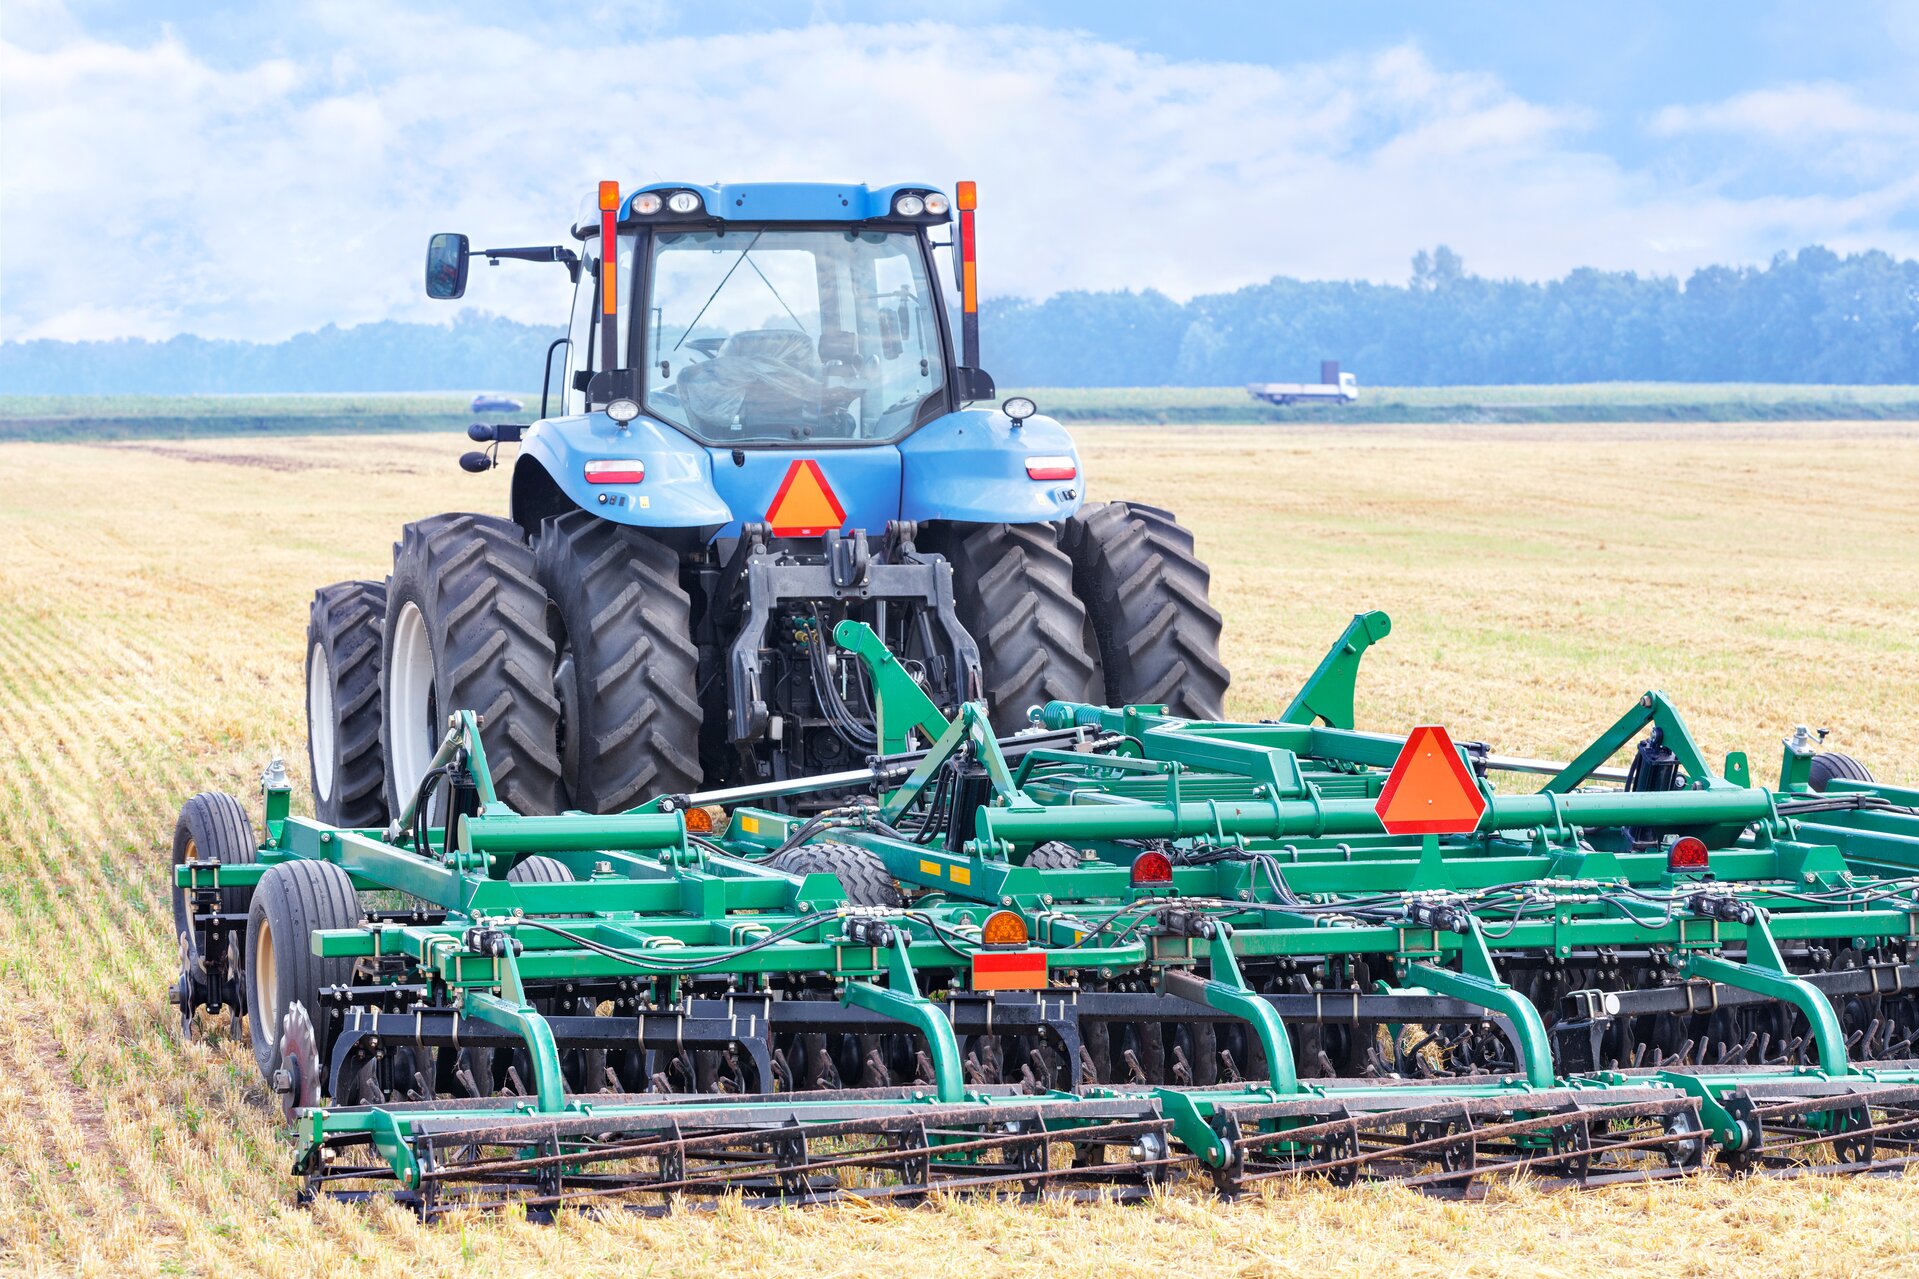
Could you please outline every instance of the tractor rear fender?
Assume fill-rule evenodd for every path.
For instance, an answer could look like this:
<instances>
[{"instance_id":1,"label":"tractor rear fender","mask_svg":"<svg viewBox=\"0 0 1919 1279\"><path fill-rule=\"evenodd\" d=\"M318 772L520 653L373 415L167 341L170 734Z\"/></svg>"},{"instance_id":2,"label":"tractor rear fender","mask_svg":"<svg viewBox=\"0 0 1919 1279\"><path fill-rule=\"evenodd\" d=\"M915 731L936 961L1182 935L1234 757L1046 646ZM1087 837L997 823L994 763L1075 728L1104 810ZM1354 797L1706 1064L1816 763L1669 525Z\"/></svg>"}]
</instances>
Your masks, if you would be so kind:
<instances>
[{"instance_id":1,"label":"tractor rear fender","mask_svg":"<svg viewBox=\"0 0 1919 1279\"><path fill-rule=\"evenodd\" d=\"M1078 510L1085 490L1077 450L1069 433L1055 420L1042 416L1029 417L1018 429L997 408L958 411L931 422L898 444L903 463L901 518L919 521L947 520L971 523L1034 523L1063 520ZM1071 459L1072 478L1035 479L1028 475L1029 459Z\"/></svg>"},{"instance_id":2,"label":"tractor rear fender","mask_svg":"<svg viewBox=\"0 0 1919 1279\"><path fill-rule=\"evenodd\" d=\"M713 484L712 461L707 450L675 430L640 416L623 431L602 412L540 421L526 432L515 464L511 490L512 518L532 534L544 519L576 506L619 524L656 529L702 529L701 542L712 530L731 522L734 515ZM641 463L644 478L637 482L593 483L586 474L587 463L630 460Z\"/></svg>"}]
</instances>

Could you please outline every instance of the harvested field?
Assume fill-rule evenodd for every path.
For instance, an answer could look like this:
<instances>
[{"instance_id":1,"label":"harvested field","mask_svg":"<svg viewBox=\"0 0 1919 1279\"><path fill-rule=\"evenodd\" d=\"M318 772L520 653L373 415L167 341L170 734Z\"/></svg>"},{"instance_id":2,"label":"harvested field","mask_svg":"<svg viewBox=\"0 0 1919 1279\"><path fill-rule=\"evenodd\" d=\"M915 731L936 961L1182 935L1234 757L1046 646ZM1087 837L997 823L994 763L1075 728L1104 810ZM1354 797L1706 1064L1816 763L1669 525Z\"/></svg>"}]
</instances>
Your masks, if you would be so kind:
<instances>
[{"instance_id":1,"label":"harvested field","mask_svg":"<svg viewBox=\"0 0 1919 1279\"><path fill-rule=\"evenodd\" d=\"M733 1205L659 1219L566 1217L545 1228L508 1215L421 1226L399 1209L294 1205L285 1143L245 1042L221 1033L185 1044L164 996L178 964L166 903L166 845L180 799L209 787L254 799L260 770L276 750L304 783L302 645L307 600L316 584L384 573L400 523L451 507L503 510L506 481L457 471L463 436L415 433L399 436L229 438L149 447L1 444L0 451L0 1012L0 1268L23 1274L688 1275L1304 1275L1877 1274L1909 1271L1919 1231L1919 1174L1873 1181L1701 1179L1572 1195L1501 1185L1483 1203L1441 1203L1402 1189L1278 1185L1231 1205L1184 1186L1145 1206L954 1204L755 1213ZM1505 752L1544 756L1574 751L1650 686L1672 695L1710 755L1746 749L1764 777L1795 722L1833 729L1832 746L1868 761L1884 781L1919 782L1919 432L1906 423L1720 426L1091 428L1080 431L1092 497L1130 496L1180 511L1213 566L1239 716L1274 714L1355 609L1387 609L1396 632L1367 658L1358 703L1361 728L1439 722Z\"/></svg>"}]
</instances>

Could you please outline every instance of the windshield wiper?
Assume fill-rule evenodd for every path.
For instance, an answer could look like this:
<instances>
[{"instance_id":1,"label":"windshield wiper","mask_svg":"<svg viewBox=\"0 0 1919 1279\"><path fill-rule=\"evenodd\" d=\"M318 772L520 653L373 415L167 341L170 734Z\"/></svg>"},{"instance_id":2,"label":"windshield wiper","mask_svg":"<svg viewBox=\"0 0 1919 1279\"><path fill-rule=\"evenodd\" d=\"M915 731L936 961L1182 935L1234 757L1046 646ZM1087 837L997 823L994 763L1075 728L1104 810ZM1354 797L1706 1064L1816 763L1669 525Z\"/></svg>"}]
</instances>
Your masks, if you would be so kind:
<instances>
[{"instance_id":1,"label":"windshield wiper","mask_svg":"<svg viewBox=\"0 0 1919 1279\"><path fill-rule=\"evenodd\" d=\"M747 261L748 256L765 231L757 231L742 252L739 260L731 266L684 331L673 349L675 353L693 332L698 322L737 269L739 265ZM754 269L757 274L759 269L755 265Z\"/></svg>"},{"instance_id":2,"label":"windshield wiper","mask_svg":"<svg viewBox=\"0 0 1919 1279\"><path fill-rule=\"evenodd\" d=\"M755 272L787 313L794 321L797 329L808 336L812 336L806 329L804 325L783 298L777 289L764 274L757 265L749 263Z\"/></svg>"}]
</instances>

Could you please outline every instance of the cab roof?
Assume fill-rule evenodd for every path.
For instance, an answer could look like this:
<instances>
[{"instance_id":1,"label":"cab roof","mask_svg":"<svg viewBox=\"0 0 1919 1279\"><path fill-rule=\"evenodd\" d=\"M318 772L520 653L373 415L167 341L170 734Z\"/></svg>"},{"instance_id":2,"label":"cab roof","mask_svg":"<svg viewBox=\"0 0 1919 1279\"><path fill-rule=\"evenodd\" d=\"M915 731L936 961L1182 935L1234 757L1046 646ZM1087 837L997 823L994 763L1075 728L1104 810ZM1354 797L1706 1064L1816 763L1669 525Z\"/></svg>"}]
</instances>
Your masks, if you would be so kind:
<instances>
[{"instance_id":1,"label":"cab roof","mask_svg":"<svg viewBox=\"0 0 1919 1279\"><path fill-rule=\"evenodd\" d=\"M632 201L639 193L690 190L701 195L708 217L758 221L837 221L858 222L891 217L894 199L902 192L941 192L939 187L922 181L871 187L861 184L785 182L764 183L706 184L680 182L659 182L643 185L627 195L621 207L622 220L632 216Z\"/></svg>"}]
</instances>

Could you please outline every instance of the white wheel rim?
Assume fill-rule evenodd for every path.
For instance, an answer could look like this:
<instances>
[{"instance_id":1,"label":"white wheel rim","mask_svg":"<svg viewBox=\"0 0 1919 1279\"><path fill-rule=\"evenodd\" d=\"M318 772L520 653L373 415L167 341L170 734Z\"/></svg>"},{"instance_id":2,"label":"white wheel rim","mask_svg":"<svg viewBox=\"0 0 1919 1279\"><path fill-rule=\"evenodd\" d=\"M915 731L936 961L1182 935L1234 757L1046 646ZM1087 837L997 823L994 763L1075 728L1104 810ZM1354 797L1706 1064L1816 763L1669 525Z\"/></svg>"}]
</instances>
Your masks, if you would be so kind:
<instances>
[{"instance_id":1,"label":"white wheel rim","mask_svg":"<svg viewBox=\"0 0 1919 1279\"><path fill-rule=\"evenodd\" d=\"M254 1006L268 1041L277 1047L280 1029L281 1014L277 1006L278 985L277 980L277 958L274 950L272 928L264 916L259 920L253 958Z\"/></svg>"},{"instance_id":2,"label":"white wheel rim","mask_svg":"<svg viewBox=\"0 0 1919 1279\"><path fill-rule=\"evenodd\" d=\"M429 722L434 670L433 656L423 615L416 603L405 602L397 619L390 665L387 675L391 754L389 762L401 806L411 798L425 774L439 742L434 725Z\"/></svg>"},{"instance_id":3,"label":"white wheel rim","mask_svg":"<svg viewBox=\"0 0 1919 1279\"><path fill-rule=\"evenodd\" d=\"M321 800L328 800L332 795L335 765L335 734L334 705L330 667L322 645L316 642L311 649L307 675L309 739L313 780L316 793Z\"/></svg>"}]
</instances>

